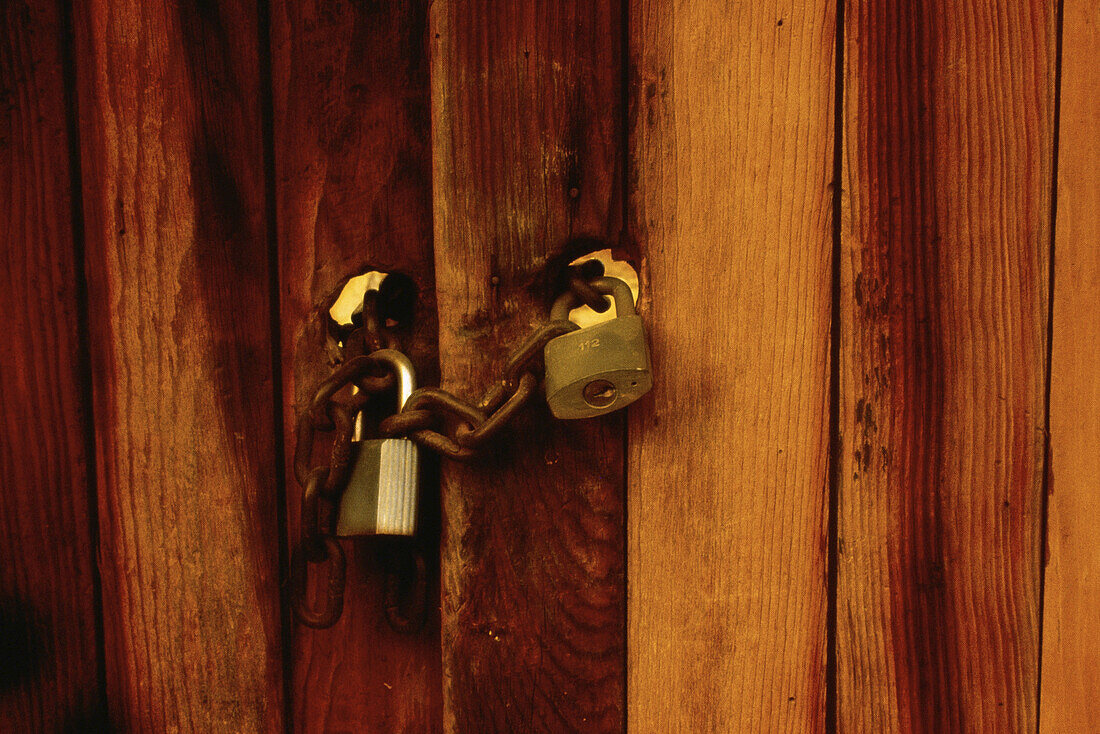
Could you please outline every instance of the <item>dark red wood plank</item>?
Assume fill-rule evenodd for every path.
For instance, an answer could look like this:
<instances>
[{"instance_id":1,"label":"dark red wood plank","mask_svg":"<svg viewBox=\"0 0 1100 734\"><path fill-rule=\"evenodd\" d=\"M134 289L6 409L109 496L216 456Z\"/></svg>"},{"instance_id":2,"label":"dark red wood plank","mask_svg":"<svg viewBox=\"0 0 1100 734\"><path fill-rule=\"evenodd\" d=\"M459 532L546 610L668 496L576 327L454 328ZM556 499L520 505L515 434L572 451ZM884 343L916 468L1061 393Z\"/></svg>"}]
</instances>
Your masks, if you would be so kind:
<instances>
[{"instance_id":1,"label":"dark red wood plank","mask_svg":"<svg viewBox=\"0 0 1100 734\"><path fill-rule=\"evenodd\" d=\"M113 719L124 731L280 731L284 725L278 572L277 498L268 239L265 217L258 9L250 0L174 4L80 0L75 7L83 185L89 291L108 694Z\"/></svg>"},{"instance_id":2,"label":"dark red wood plank","mask_svg":"<svg viewBox=\"0 0 1100 734\"><path fill-rule=\"evenodd\" d=\"M853 731L1035 731L1037 719L1045 394L1056 37L1054 0L974 5L934 0L906 3L860 0L845 5L844 192L840 363L842 458L839 489L838 708L840 729Z\"/></svg>"},{"instance_id":3,"label":"dark red wood plank","mask_svg":"<svg viewBox=\"0 0 1100 734\"><path fill-rule=\"evenodd\" d=\"M424 384L437 380L435 312L431 228L428 65L426 43L427 3L295 2L277 0L272 6L272 39L277 210L287 458L292 460L295 418L330 368L324 326L326 310L348 277L372 270L404 272L415 280L420 294L413 332L401 336ZM297 731L348 731L430 732L441 730L442 694L437 581L433 572L429 621L426 628L412 635L394 632L385 621L381 600L383 577L372 540L343 541L349 562L344 611L336 627L320 631L296 626L293 636L293 728ZM438 552L438 494L426 480L421 533L430 568L436 569ZM291 543L296 542L300 492L288 467Z\"/></svg>"},{"instance_id":4,"label":"dark red wood plank","mask_svg":"<svg viewBox=\"0 0 1100 734\"><path fill-rule=\"evenodd\" d=\"M79 270L73 236L73 174L68 130L64 52L67 43L63 2L7 2L0 6L0 312L4 318L0 365L0 579L0 729L7 731L76 731L105 725L106 709L97 649L93 530L86 446L89 426L84 397L78 324Z\"/></svg>"},{"instance_id":5,"label":"dark red wood plank","mask_svg":"<svg viewBox=\"0 0 1100 734\"><path fill-rule=\"evenodd\" d=\"M618 2L470 2L435 0L431 14L433 176L441 365L444 386L466 396L478 395L499 372L507 355L547 314L552 296L546 271L571 238L587 234L617 243L622 223L622 8ZM623 415L572 423L554 422L538 397L480 462L470 466L444 465L442 490L444 514L442 561L445 730L452 732L619 731L624 727Z\"/></svg>"}]
</instances>

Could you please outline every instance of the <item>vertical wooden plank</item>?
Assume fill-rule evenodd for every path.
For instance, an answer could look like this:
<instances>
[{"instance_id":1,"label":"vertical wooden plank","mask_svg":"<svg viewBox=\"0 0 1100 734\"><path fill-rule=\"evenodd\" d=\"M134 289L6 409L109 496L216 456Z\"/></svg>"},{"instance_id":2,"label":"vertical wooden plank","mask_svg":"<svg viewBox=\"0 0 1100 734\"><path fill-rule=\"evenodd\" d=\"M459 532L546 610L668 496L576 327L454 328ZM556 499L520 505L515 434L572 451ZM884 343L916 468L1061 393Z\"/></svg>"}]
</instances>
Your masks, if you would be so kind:
<instances>
[{"instance_id":1,"label":"vertical wooden plank","mask_svg":"<svg viewBox=\"0 0 1100 734\"><path fill-rule=\"evenodd\" d=\"M506 357L533 328L545 320L553 294L547 283L548 268L572 237L586 235L616 242L621 225L621 7L617 2L551 1L516 4L490 1L435 0L431 15L434 216L443 386L474 397L499 375ZM450 732L615 731L623 729L623 573L622 416L579 422L553 422L542 400L535 399L478 465L444 465L442 488L444 527L442 554L445 730Z\"/></svg>"},{"instance_id":2,"label":"vertical wooden plank","mask_svg":"<svg viewBox=\"0 0 1100 734\"><path fill-rule=\"evenodd\" d=\"M1047 538L1048 552L1044 593L1040 728L1044 733L1100 731L1100 700L1095 691L1100 669L1100 533L1096 519L1100 513L1100 371L1097 354L1100 343L1100 189L1100 70L1093 55L1100 42L1100 4L1094 0L1066 0L1063 9L1057 209L1054 260L1053 326L1051 364L1049 488Z\"/></svg>"},{"instance_id":3,"label":"vertical wooden plank","mask_svg":"<svg viewBox=\"0 0 1100 734\"><path fill-rule=\"evenodd\" d=\"M433 255L431 233L427 3L295 2L276 0L271 9L279 250L287 458L292 461L297 411L310 402L312 389L329 373L324 314L346 278L374 269L411 275L420 289L414 333L401 335L423 383L437 380ZM325 631L296 627L293 645L293 728L297 731L350 731L431 732L441 730L442 703L438 605L424 630L413 635L396 633L385 622L381 600L383 578L369 540L345 541L348 567L344 613L338 625ZM421 525L431 568L438 553L436 495L425 488ZM296 524L301 494L288 464L289 514Z\"/></svg>"},{"instance_id":4,"label":"vertical wooden plank","mask_svg":"<svg viewBox=\"0 0 1100 734\"><path fill-rule=\"evenodd\" d=\"M74 254L71 150L68 133L64 52L66 33L62 3L9 2L0 7L0 232L3 265L0 269L0 310L5 320L0 384L0 600L0 728L11 731L62 731L104 726L106 713L97 648L93 529L85 445L90 428L85 410L78 326L79 265Z\"/></svg>"},{"instance_id":5,"label":"vertical wooden plank","mask_svg":"<svg viewBox=\"0 0 1100 734\"><path fill-rule=\"evenodd\" d=\"M283 727L271 339L256 6L247 0L189 4L80 0L75 9L84 201L93 353L95 423L108 690L113 719L127 731L277 731Z\"/></svg>"},{"instance_id":6,"label":"vertical wooden plank","mask_svg":"<svg viewBox=\"0 0 1100 734\"><path fill-rule=\"evenodd\" d=\"M785 3L733 1L677 5L665 0L633 0L630 14L633 91L630 192L631 224L643 254L642 310L651 329L656 387L631 415L629 444L628 717L633 731L820 731L824 730L829 321L831 290L831 196L835 5L825 0L805 3L792 10Z\"/></svg>"},{"instance_id":7,"label":"vertical wooden plank","mask_svg":"<svg viewBox=\"0 0 1100 734\"><path fill-rule=\"evenodd\" d=\"M844 214L842 235L841 430L844 443L839 494L838 683L839 727L851 731L1032 731L1036 725L1041 504L1055 33L1054 0L1008 3L896 2L856 0L845 4Z\"/></svg>"}]
</instances>

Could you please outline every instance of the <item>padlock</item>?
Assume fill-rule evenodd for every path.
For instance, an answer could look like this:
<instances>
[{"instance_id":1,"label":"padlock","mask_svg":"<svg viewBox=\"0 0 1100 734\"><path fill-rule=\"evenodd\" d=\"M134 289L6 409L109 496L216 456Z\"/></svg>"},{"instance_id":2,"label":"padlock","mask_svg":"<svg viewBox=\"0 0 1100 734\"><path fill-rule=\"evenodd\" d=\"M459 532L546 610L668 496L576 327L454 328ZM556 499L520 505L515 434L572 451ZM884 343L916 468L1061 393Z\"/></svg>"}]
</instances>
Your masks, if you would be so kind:
<instances>
[{"instance_id":1,"label":"padlock","mask_svg":"<svg viewBox=\"0 0 1100 734\"><path fill-rule=\"evenodd\" d=\"M352 444L355 457L346 487L341 497L337 517L336 532L338 536L380 535L409 536L415 535L419 482L418 447L413 441L402 438L358 440ZM416 386L413 365L406 355L394 349L382 349L370 355L392 367L397 379L397 411L401 410Z\"/></svg>"},{"instance_id":2,"label":"padlock","mask_svg":"<svg viewBox=\"0 0 1100 734\"><path fill-rule=\"evenodd\" d=\"M599 293L612 296L616 310L616 318L556 337L547 343L544 350L546 397L551 411L558 419L575 419L599 416L625 407L649 391L652 386L650 359L641 317L635 311L632 294L626 283L616 278L602 277L591 282L592 287ZM569 290L555 301L551 313L551 320L566 320L571 309L577 305L577 296Z\"/></svg>"}]
</instances>

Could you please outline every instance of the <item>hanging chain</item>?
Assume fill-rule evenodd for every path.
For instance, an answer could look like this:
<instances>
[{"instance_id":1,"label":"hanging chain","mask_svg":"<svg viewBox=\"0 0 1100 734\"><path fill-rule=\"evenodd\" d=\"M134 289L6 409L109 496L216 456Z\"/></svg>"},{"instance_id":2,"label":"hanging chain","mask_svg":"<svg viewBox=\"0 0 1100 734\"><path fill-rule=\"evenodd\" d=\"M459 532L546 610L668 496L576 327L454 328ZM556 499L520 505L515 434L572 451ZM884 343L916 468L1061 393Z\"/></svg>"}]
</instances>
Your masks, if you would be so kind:
<instances>
[{"instance_id":1,"label":"hanging chain","mask_svg":"<svg viewBox=\"0 0 1100 734\"><path fill-rule=\"evenodd\" d=\"M312 628L331 627L341 616L346 578L346 557L335 535L336 511L351 471L356 420L374 396L393 390L396 377L385 362L370 355L383 348L400 349L395 337L381 325L377 307L377 291L367 291L362 312L363 324L343 336L343 360L316 389L309 405L299 416L293 474L302 489L300 537L290 565L292 604L297 621ZM427 387L414 390L400 411L380 421L379 432L383 437L405 437L447 458L467 462L517 414L539 388L543 350L550 340L581 328L569 320L551 320L532 332L511 354L501 375L474 404L440 388ZM386 567L384 608L388 624L397 631L414 632L424 624L427 606L427 575L425 558L406 541L387 538L379 554ZM602 313L608 308L607 299L593 288L586 279L602 274L571 268L568 286L579 301ZM309 567L328 564L321 607L311 607L308 597ZM327 463L311 467L317 433L332 433Z\"/></svg>"}]
</instances>

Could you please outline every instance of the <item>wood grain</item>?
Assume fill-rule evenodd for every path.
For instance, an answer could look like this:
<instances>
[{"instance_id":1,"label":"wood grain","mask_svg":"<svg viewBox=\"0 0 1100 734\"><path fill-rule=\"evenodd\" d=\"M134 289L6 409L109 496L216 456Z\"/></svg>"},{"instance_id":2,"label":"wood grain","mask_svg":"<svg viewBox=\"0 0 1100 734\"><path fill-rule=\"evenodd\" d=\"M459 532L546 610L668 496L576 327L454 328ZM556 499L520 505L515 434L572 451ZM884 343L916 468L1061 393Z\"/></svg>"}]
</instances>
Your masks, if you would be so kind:
<instances>
[{"instance_id":1,"label":"wood grain","mask_svg":"<svg viewBox=\"0 0 1100 734\"><path fill-rule=\"evenodd\" d=\"M63 3L9 2L0 7L0 308L5 320L0 361L0 603L0 728L9 731L60 731L104 727L106 710L97 648L93 529L86 444L90 429L85 405L78 329L79 267L74 249L73 188L64 53L66 38Z\"/></svg>"},{"instance_id":2,"label":"wood grain","mask_svg":"<svg viewBox=\"0 0 1100 734\"><path fill-rule=\"evenodd\" d=\"M630 221L643 256L642 311L650 328L655 376L653 394L632 410L629 441L628 718L633 732L823 731L825 712L827 470L833 113L835 5L824 0L802 4L796 11L774 1L673 4L664 0L634 0L630 10L632 81Z\"/></svg>"},{"instance_id":3,"label":"wood grain","mask_svg":"<svg viewBox=\"0 0 1100 734\"><path fill-rule=\"evenodd\" d=\"M589 235L616 243L621 225L621 7L615 2L505 2L435 0L431 12L433 187L441 366L444 386L466 396L479 395L523 337L546 319L553 294L548 282L554 268L570 260L570 239ZM622 731L624 693L622 416L579 422L553 422L541 398L535 399L477 465L444 465L442 488L444 523L442 555L445 731L451 732Z\"/></svg>"},{"instance_id":4,"label":"wood grain","mask_svg":"<svg viewBox=\"0 0 1100 734\"><path fill-rule=\"evenodd\" d=\"M1100 4L1094 0L1067 0L1063 7L1057 207L1054 255L1053 334L1051 361L1049 491L1043 622L1040 729L1043 733L1100 731L1100 698L1095 694L1100 672L1100 537L1096 520L1100 515L1100 370L1097 346L1100 342L1100 107L1100 69L1093 58L1100 39Z\"/></svg>"},{"instance_id":5,"label":"wood grain","mask_svg":"<svg viewBox=\"0 0 1100 734\"><path fill-rule=\"evenodd\" d=\"M261 133L257 7L247 0L191 4L79 1L75 9L84 202L90 311L108 693L113 721L125 731L276 731L283 728L275 462L269 274Z\"/></svg>"},{"instance_id":6,"label":"wood grain","mask_svg":"<svg viewBox=\"0 0 1100 734\"><path fill-rule=\"evenodd\" d=\"M844 212L842 237L841 428L843 443L839 493L838 686L839 729L854 731L1034 731L1038 680L1040 544L1055 39L1054 1L1044 0L1005 4L963 5L934 0L903 4L874 0L856 0L845 5Z\"/></svg>"},{"instance_id":7,"label":"wood grain","mask_svg":"<svg viewBox=\"0 0 1100 734\"><path fill-rule=\"evenodd\" d=\"M346 278L374 269L409 274L420 289L414 332L400 335L423 384L437 381L433 255L431 233L430 134L427 44L427 3L295 2L277 0L272 7L272 41L277 209L287 458L292 461L295 438L294 420L330 367L326 348L325 313ZM294 731L372 731L426 733L442 729L442 694L438 604L434 604L427 628L413 635L395 633L385 621L381 599L383 576L370 540L345 541L348 572L344 612L338 625L325 631L296 627L292 648ZM420 523L424 550L434 570L438 553L438 495L426 478ZM288 496L293 545L301 494L288 464ZM438 581L434 578L430 599L438 599Z\"/></svg>"}]
</instances>

